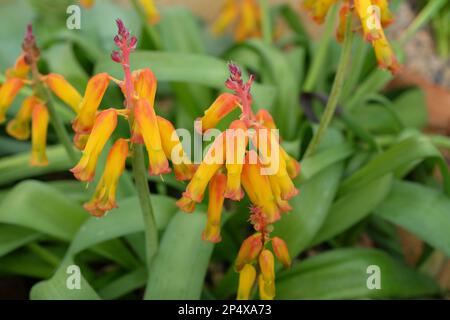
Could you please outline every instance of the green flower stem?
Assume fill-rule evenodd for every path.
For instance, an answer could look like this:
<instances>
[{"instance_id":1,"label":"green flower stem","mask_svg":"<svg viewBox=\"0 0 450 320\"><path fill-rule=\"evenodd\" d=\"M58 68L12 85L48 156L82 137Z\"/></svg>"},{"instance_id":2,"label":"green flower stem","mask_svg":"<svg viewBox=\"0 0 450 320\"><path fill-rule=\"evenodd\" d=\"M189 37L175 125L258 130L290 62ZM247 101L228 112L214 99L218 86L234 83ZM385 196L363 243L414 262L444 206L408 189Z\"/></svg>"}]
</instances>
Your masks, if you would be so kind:
<instances>
[{"instance_id":1,"label":"green flower stem","mask_svg":"<svg viewBox=\"0 0 450 320\"><path fill-rule=\"evenodd\" d=\"M146 259L147 269L150 267L158 248L158 233L151 201L150 192L147 179L147 175L144 158L143 146L139 144L133 144L133 152L132 161L133 173L135 184L138 194L141 210L142 211L145 229L146 247Z\"/></svg>"},{"instance_id":2,"label":"green flower stem","mask_svg":"<svg viewBox=\"0 0 450 320\"><path fill-rule=\"evenodd\" d=\"M149 23L145 14L141 6L138 2L137 0L131 0L131 2L142 23L144 27L145 31L156 49L158 50L162 48L161 40L158 34L155 30Z\"/></svg>"},{"instance_id":3,"label":"green flower stem","mask_svg":"<svg viewBox=\"0 0 450 320\"><path fill-rule=\"evenodd\" d=\"M421 11L410 25L402 36L399 41L400 45L405 45L414 35L418 30L428 23L430 19L434 17L436 13L440 10L447 4L448 0L432 0L434 1L429 1L426 5Z\"/></svg>"},{"instance_id":4,"label":"green flower stem","mask_svg":"<svg viewBox=\"0 0 450 320\"><path fill-rule=\"evenodd\" d=\"M46 87L42 83L40 79L41 77L36 65L32 65L33 83L33 88L35 92L45 103L48 109L50 116L50 121L54 129L59 141L64 147L70 159L74 164L78 161L78 157L77 153L73 147L73 145L69 135L53 103L52 96Z\"/></svg>"},{"instance_id":5,"label":"green flower stem","mask_svg":"<svg viewBox=\"0 0 450 320\"><path fill-rule=\"evenodd\" d=\"M51 266L54 267L58 267L60 264L60 259L55 255L51 252L45 248L41 246L36 242L31 242L33 243L29 243L26 247L32 252L40 258Z\"/></svg>"},{"instance_id":6,"label":"green flower stem","mask_svg":"<svg viewBox=\"0 0 450 320\"><path fill-rule=\"evenodd\" d=\"M352 20L351 13L348 13L346 20L346 26L345 39L337 71L335 77L331 93L317 131L314 135L306 151L304 158L310 157L315 151L321 139L329 125L333 117L335 110L340 98L344 84L344 80L349 62L350 62L353 36L352 25Z\"/></svg>"},{"instance_id":7,"label":"green flower stem","mask_svg":"<svg viewBox=\"0 0 450 320\"><path fill-rule=\"evenodd\" d=\"M269 0L260 0L260 4L262 16L262 23L261 25L262 29L262 33L263 39L266 44L271 44L272 42L272 28L270 11L270 7L268 1Z\"/></svg>"},{"instance_id":8,"label":"green flower stem","mask_svg":"<svg viewBox=\"0 0 450 320\"><path fill-rule=\"evenodd\" d=\"M330 42L333 34L335 24L335 20L337 15L337 5L334 5L330 11L326 20L324 32L319 43L317 52L314 56L312 64L309 70L303 87L303 91L308 92L312 92L315 88L318 79L321 73L326 65L326 59L329 47Z\"/></svg>"}]
</instances>

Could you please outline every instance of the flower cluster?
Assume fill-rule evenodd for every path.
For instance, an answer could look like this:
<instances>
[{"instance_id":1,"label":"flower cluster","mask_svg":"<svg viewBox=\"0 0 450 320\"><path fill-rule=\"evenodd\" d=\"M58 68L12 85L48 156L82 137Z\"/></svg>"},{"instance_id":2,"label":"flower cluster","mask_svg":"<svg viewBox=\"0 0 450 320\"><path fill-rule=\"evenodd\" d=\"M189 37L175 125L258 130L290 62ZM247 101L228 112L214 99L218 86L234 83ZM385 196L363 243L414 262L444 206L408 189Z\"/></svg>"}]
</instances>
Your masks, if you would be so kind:
<instances>
[{"instance_id":1,"label":"flower cluster","mask_svg":"<svg viewBox=\"0 0 450 320\"><path fill-rule=\"evenodd\" d=\"M168 120L156 115L154 106L157 84L156 77L150 69L143 69L130 72L130 53L134 51L137 41L125 27L122 21L117 19L118 33L114 40L119 50L112 53L112 59L122 65L125 75L123 81L115 79L105 73L101 73L94 76L88 82L84 96L81 101L78 114L73 123L73 128L75 132L75 144L82 152L82 156L77 165L71 170L78 180L88 182L93 180L100 154L116 128L119 116L128 119L131 131L131 138L118 138L110 149L103 174L92 198L84 207L88 211L95 216L102 216L108 211L116 207L115 193L119 179L124 169L129 151L129 143L136 144L145 144L148 153L149 163L149 174L154 175L161 175L171 171L168 160L173 154L177 156L177 163L173 165L176 177L180 180L187 180L191 178L195 168L184 154L181 144L172 125ZM110 81L117 83L123 92L125 99L125 108L121 109L110 108L102 111L98 111L100 105ZM172 151L178 149L178 154Z\"/></svg>"},{"instance_id":2,"label":"flower cluster","mask_svg":"<svg viewBox=\"0 0 450 320\"><path fill-rule=\"evenodd\" d=\"M31 87L31 94L26 97L22 102L20 108L13 119L8 122L6 129L7 133L18 140L25 140L29 139L31 134L32 148L30 165L35 166L44 166L48 164L46 152L47 131L49 122L49 113L46 99L38 89L38 86L45 85L55 93L58 97L76 112L81 97L78 93L61 75L55 74L41 75L38 70L37 65L40 55L40 51L36 44L31 25L29 25L22 46L22 52L16 61L14 66L10 68L6 71L6 79L0 88L0 123L6 122L6 114L19 92L27 85Z\"/></svg>"},{"instance_id":3,"label":"flower cluster","mask_svg":"<svg viewBox=\"0 0 450 320\"><path fill-rule=\"evenodd\" d=\"M209 184L209 200L206 226L202 235L204 241L217 242L221 241L220 231L222 211L225 197L239 202L246 193L252 204L250 220L257 233L243 243L237 261L237 270L241 272L242 288L247 288L254 273L253 261L259 257L261 273L259 284L262 298L274 297L274 288L273 257L269 250L263 249L271 240L269 235L273 223L280 219L281 213L291 210L288 200L298 193L292 181L299 173L300 165L280 145L275 123L268 111L263 109L253 115L252 108L252 97L250 93L253 76L244 84L241 71L237 65L229 64L231 77L226 81L226 86L235 93L225 93L219 96L198 122L197 130L206 135L213 128L228 114L237 108L242 112L239 119L233 121L227 130L220 133L213 142L177 204L184 212L194 212L195 204L202 201L206 190ZM273 242L275 252L280 259L286 262L288 254L286 248L281 239L276 238ZM239 297L248 299L248 294L240 293Z\"/></svg>"},{"instance_id":4,"label":"flower cluster","mask_svg":"<svg viewBox=\"0 0 450 320\"><path fill-rule=\"evenodd\" d=\"M364 35L364 39L372 44L380 67L395 73L399 70L399 64L391 47L383 29L393 22L393 16L389 9L388 0L342 0L342 4L340 10L340 20L336 35L338 40L342 41L344 37L346 22L349 12L354 12L359 19L361 24L361 28ZM314 20L318 23L323 23L328 12L332 6L338 2L338 0L304 0L303 5L310 13Z\"/></svg>"},{"instance_id":5,"label":"flower cluster","mask_svg":"<svg viewBox=\"0 0 450 320\"><path fill-rule=\"evenodd\" d=\"M153 0L138 0L147 18L148 23L152 24L152 25L157 23L160 19L160 14ZM81 5L86 8L90 8L95 4L95 0L79 0Z\"/></svg>"},{"instance_id":6,"label":"flower cluster","mask_svg":"<svg viewBox=\"0 0 450 320\"><path fill-rule=\"evenodd\" d=\"M233 26L236 41L241 42L249 38L257 37L261 37L261 11L257 0L226 0L221 11L220 15L214 25L213 30L216 34L220 34L224 32L226 28Z\"/></svg>"}]
</instances>

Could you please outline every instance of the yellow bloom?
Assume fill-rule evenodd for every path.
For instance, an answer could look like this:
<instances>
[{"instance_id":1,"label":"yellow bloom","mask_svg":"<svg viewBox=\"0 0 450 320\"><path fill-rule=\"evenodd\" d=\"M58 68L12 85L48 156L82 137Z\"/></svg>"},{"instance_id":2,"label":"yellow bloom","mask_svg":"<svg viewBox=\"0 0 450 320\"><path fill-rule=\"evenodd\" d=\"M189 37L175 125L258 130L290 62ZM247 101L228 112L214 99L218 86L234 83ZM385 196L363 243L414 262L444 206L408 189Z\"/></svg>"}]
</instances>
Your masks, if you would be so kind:
<instances>
[{"instance_id":1,"label":"yellow bloom","mask_svg":"<svg viewBox=\"0 0 450 320\"><path fill-rule=\"evenodd\" d=\"M290 267L291 263L291 259L288 250L286 243L280 238L278 237L273 237L271 240L273 249L276 257L286 268Z\"/></svg>"},{"instance_id":2,"label":"yellow bloom","mask_svg":"<svg viewBox=\"0 0 450 320\"><path fill-rule=\"evenodd\" d=\"M101 73L92 77L89 81L86 88L84 97L80 103L79 108L79 112L77 116L72 125L73 129L76 133L89 133L92 129L96 120L96 116L97 110L105 93L108 86L109 80L109 75L106 73Z\"/></svg>"},{"instance_id":3,"label":"yellow bloom","mask_svg":"<svg viewBox=\"0 0 450 320\"><path fill-rule=\"evenodd\" d=\"M163 149L157 120L155 112L152 106L151 107L146 99L139 99L134 109L135 120L141 133L148 153L149 161L149 175L159 175L170 172L169 164Z\"/></svg>"},{"instance_id":4,"label":"yellow bloom","mask_svg":"<svg viewBox=\"0 0 450 320\"><path fill-rule=\"evenodd\" d=\"M29 97L25 98L19 110L14 119L9 122L6 129L8 134L19 140L25 140L29 138L30 134L30 121L32 114L34 105L41 103L38 98L34 96Z\"/></svg>"},{"instance_id":5,"label":"yellow bloom","mask_svg":"<svg viewBox=\"0 0 450 320\"><path fill-rule=\"evenodd\" d=\"M152 25L157 23L160 19L160 15L158 10L156 6L155 5L153 0L139 0L140 3L143 8L148 21Z\"/></svg>"},{"instance_id":6,"label":"yellow bloom","mask_svg":"<svg viewBox=\"0 0 450 320\"><path fill-rule=\"evenodd\" d=\"M372 1L374 5L379 7L381 12L381 23L383 27L386 27L390 25L393 21L393 16L389 8L389 5L388 0L372 0Z\"/></svg>"},{"instance_id":7,"label":"yellow bloom","mask_svg":"<svg viewBox=\"0 0 450 320\"><path fill-rule=\"evenodd\" d=\"M262 167L255 151L251 150L247 154L245 163L243 167L241 179L242 179L242 185L246 193L249 197L252 203L261 208L269 223L272 223L276 221L281 217L273 194L268 176L261 174ZM250 159L257 159L256 163L250 163Z\"/></svg>"},{"instance_id":8,"label":"yellow bloom","mask_svg":"<svg viewBox=\"0 0 450 320\"><path fill-rule=\"evenodd\" d=\"M256 114L255 116L257 121L263 126L268 129L275 129L277 128L273 119L273 118L268 111L264 109L260 109Z\"/></svg>"},{"instance_id":9,"label":"yellow bloom","mask_svg":"<svg viewBox=\"0 0 450 320\"><path fill-rule=\"evenodd\" d=\"M23 79L17 78L8 78L2 85L0 88L0 123L4 123L6 113L9 108L14 100L17 94L24 85Z\"/></svg>"},{"instance_id":10,"label":"yellow bloom","mask_svg":"<svg viewBox=\"0 0 450 320\"><path fill-rule=\"evenodd\" d=\"M28 74L30 70L30 67L26 61L25 56L26 55L22 53L16 61L14 67L10 68L6 71L6 77L9 78L15 78L26 79Z\"/></svg>"},{"instance_id":11,"label":"yellow bloom","mask_svg":"<svg viewBox=\"0 0 450 320\"><path fill-rule=\"evenodd\" d=\"M238 255L235 262L235 268L237 271L241 271L245 265L253 263L258 257L260 253L263 248L263 242L261 233L256 233L251 236L247 238L243 241L239 250Z\"/></svg>"},{"instance_id":12,"label":"yellow bloom","mask_svg":"<svg viewBox=\"0 0 450 320\"><path fill-rule=\"evenodd\" d=\"M248 142L247 127L243 121L239 120L236 120L231 123L230 127L227 131L226 146L226 158L227 180L227 184L225 193L225 197L230 199L239 201L244 197L244 193L241 187L241 176L243 164L245 160L245 154Z\"/></svg>"},{"instance_id":13,"label":"yellow bloom","mask_svg":"<svg viewBox=\"0 0 450 320\"><path fill-rule=\"evenodd\" d=\"M380 38L381 23L380 19L377 15L377 11L375 10L373 4L371 0L355 0L354 3L356 12L360 19L364 34L364 38L368 41L372 41Z\"/></svg>"},{"instance_id":14,"label":"yellow bloom","mask_svg":"<svg viewBox=\"0 0 450 320\"><path fill-rule=\"evenodd\" d=\"M93 215L99 217L103 216L108 211L117 207L116 200L116 193L117 185L125 167L126 160L128 153L128 143L126 139L118 139L114 144L109 152L103 174L92 198L89 202L84 205L84 208Z\"/></svg>"},{"instance_id":15,"label":"yellow bloom","mask_svg":"<svg viewBox=\"0 0 450 320\"><path fill-rule=\"evenodd\" d=\"M274 195L277 206L281 212L287 212L292 210L292 208L288 202L287 200L283 200L281 196L281 190L277 177L274 175L269 175L268 177L273 195Z\"/></svg>"},{"instance_id":16,"label":"yellow bloom","mask_svg":"<svg viewBox=\"0 0 450 320\"><path fill-rule=\"evenodd\" d=\"M163 149L165 154L172 162L176 179L182 181L186 180L190 180L195 172L195 167L187 156L184 151L181 143L171 122L161 117L157 116L157 121L162 144Z\"/></svg>"},{"instance_id":17,"label":"yellow bloom","mask_svg":"<svg viewBox=\"0 0 450 320\"><path fill-rule=\"evenodd\" d=\"M223 33L227 27L235 25L234 29L235 39L240 42L253 37L260 37L261 33L261 12L257 0L227 0L222 8L221 13L217 20L213 26L213 32L217 34Z\"/></svg>"},{"instance_id":18,"label":"yellow bloom","mask_svg":"<svg viewBox=\"0 0 450 320\"><path fill-rule=\"evenodd\" d=\"M260 297L263 300L272 300L275 296L275 276L274 261L274 257L271 251L264 249L259 256L259 264L261 272L258 283L259 287Z\"/></svg>"},{"instance_id":19,"label":"yellow bloom","mask_svg":"<svg viewBox=\"0 0 450 320\"><path fill-rule=\"evenodd\" d=\"M221 173L216 173L209 183L209 201L208 208L207 223L202 235L203 240L209 241L215 243L220 242L221 240L220 232L221 224L221 216L223 207L224 197L225 188L227 179L225 175Z\"/></svg>"},{"instance_id":20,"label":"yellow bloom","mask_svg":"<svg viewBox=\"0 0 450 320\"><path fill-rule=\"evenodd\" d=\"M328 12L332 5L336 3L339 0L304 0L303 5L310 13L312 17L317 23L322 24L325 20L325 18Z\"/></svg>"},{"instance_id":21,"label":"yellow bloom","mask_svg":"<svg viewBox=\"0 0 450 320\"><path fill-rule=\"evenodd\" d=\"M62 101L72 108L75 113L78 113L80 104L82 100L82 98L78 91L61 75L52 73L44 77L43 79L46 84L55 95L59 97Z\"/></svg>"},{"instance_id":22,"label":"yellow bloom","mask_svg":"<svg viewBox=\"0 0 450 320\"><path fill-rule=\"evenodd\" d=\"M381 38L371 42L374 48L378 63L379 67L390 70L394 74L398 72L400 68L400 66L394 53L382 29L381 32Z\"/></svg>"},{"instance_id":23,"label":"yellow bloom","mask_svg":"<svg viewBox=\"0 0 450 320\"><path fill-rule=\"evenodd\" d=\"M250 264L246 264L242 269L239 274L239 283L237 296L237 300L249 300L252 288L256 278L256 272L255 268L251 265Z\"/></svg>"},{"instance_id":24,"label":"yellow bloom","mask_svg":"<svg viewBox=\"0 0 450 320\"><path fill-rule=\"evenodd\" d=\"M46 106L41 103L38 103L33 106L32 117L32 147L30 163L31 166L45 166L49 163L46 155L46 147L47 133L49 118L49 114Z\"/></svg>"},{"instance_id":25,"label":"yellow bloom","mask_svg":"<svg viewBox=\"0 0 450 320\"><path fill-rule=\"evenodd\" d=\"M199 119L201 122L202 129L202 133L212 128L215 128L220 121L228 114L236 108L239 104L238 98L234 95L230 93L222 93L205 112L203 117Z\"/></svg>"},{"instance_id":26,"label":"yellow bloom","mask_svg":"<svg viewBox=\"0 0 450 320\"><path fill-rule=\"evenodd\" d=\"M81 158L76 166L71 171L78 180L83 181L91 181L94 177L97 162L101 152L112 133L116 127L117 123L117 110L113 109L108 109L99 113L96 119L91 133L89 137Z\"/></svg>"},{"instance_id":27,"label":"yellow bloom","mask_svg":"<svg viewBox=\"0 0 450 320\"><path fill-rule=\"evenodd\" d=\"M90 8L94 5L95 1L96 0L79 0L81 5L86 8Z\"/></svg>"},{"instance_id":28,"label":"yellow bloom","mask_svg":"<svg viewBox=\"0 0 450 320\"><path fill-rule=\"evenodd\" d=\"M196 171L192 179L189 183L181 199L177 201L177 206L184 211L189 212L194 209L194 202L200 203L203 199L204 193L209 182L214 175L223 165L225 158L225 133L223 133L217 137L208 151L204 159Z\"/></svg>"},{"instance_id":29,"label":"yellow bloom","mask_svg":"<svg viewBox=\"0 0 450 320\"><path fill-rule=\"evenodd\" d=\"M157 87L157 81L155 76L150 69L146 68L146 69L137 70L133 72L133 84L136 95L138 99L143 99L147 101L151 108L154 108L155 99ZM144 142L142 135L138 127L136 122L134 122L133 126L131 142L136 143L143 144ZM123 92L124 90L126 89L122 88Z\"/></svg>"}]
</instances>

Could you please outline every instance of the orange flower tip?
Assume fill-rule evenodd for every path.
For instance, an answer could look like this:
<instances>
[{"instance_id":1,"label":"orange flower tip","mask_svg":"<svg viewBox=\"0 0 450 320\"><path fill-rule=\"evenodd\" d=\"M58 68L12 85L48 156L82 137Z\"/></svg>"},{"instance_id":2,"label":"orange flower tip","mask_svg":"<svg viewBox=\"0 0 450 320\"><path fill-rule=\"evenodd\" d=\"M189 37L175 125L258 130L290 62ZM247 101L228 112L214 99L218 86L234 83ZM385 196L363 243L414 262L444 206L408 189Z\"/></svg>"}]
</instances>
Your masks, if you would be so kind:
<instances>
[{"instance_id":1,"label":"orange flower tip","mask_svg":"<svg viewBox=\"0 0 450 320\"><path fill-rule=\"evenodd\" d=\"M280 238L278 237L273 237L271 241L272 243L272 247L277 258L284 266L284 267L289 268L291 265L291 260L286 243Z\"/></svg>"},{"instance_id":2,"label":"orange flower tip","mask_svg":"<svg viewBox=\"0 0 450 320\"><path fill-rule=\"evenodd\" d=\"M204 230L202 234L202 240L213 243L218 243L222 241L220 234L214 234L205 230Z\"/></svg>"},{"instance_id":3,"label":"orange flower tip","mask_svg":"<svg viewBox=\"0 0 450 320\"><path fill-rule=\"evenodd\" d=\"M241 271L243 267L247 264L253 263L257 258L263 248L263 244L261 236L261 233L256 233L243 241L239 250L238 255L235 262L235 267L236 271Z\"/></svg>"},{"instance_id":4,"label":"orange flower tip","mask_svg":"<svg viewBox=\"0 0 450 320\"><path fill-rule=\"evenodd\" d=\"M149 175L156 176L160 176L171 172L171 170L167 161L163 165L156 167L154 167L150 166L149 171Z\"/></svg>"},{"instance_id":5,"label":"orange flower tip","mask_svg":"<svg viewBox=\"0 0 450 320\"><path fill-rule=\"evenodd\" d=\"M83 208L87 211L93 216L96 217L100 217L98 218L105 216L105 215L107 211L102 210L97 207L94 203L87 203L83 205Z\"/></svg>"},{"instance_id":6,"label":"orange flower tip","mask_svg":"<svg viewBox=\"0 0 450 320\"><path fill-rule=\"evenodd\" d=\"M224 198L230 199L234 201L239 201L243 199L244 195L245 195L243 190L240 188L236 190L226 190L224 194Z\"/></svg>"},{"instance_id":7,"label":"orange flower tip","mask_svg":"<svg viewBox=\"0 0 450 320\"><path fill-rule=\"evenodd\" d=\"M179 199L176 203L177 207L181 209L183 211L187 213L192 213L195 209L195 202L191 199L190 198L183 195L183 197Z\"/></svg>"},{"instance_id":8,"label":"orange flower tip","mask_svg":"<svg viewBox=\"0 0 450 320\"><path fill-rule=\"evenodd\" d=\"M282 200L286 200L286 201L292 198L298 194L299 192L299 190L298 189L294 187L295 188L291 188L291 190L289 192L282 195Z\"/></svg>"},{"instance_id":9,"label":"orange flower tip","mask_svg":"<svg viewBox=\"0 0 450 320\"><path fill-rule=\"evenodd\" d=\"M74 175L77 180L85 182L92 182L93 178L94 178L94 174L88 174L87 171L77 165L73 168L69 170L74 174Z\"/></svg>"},{"instance_id":10,"label":"orange flower tip","mask_svg":"<svg viewBox=\"0 0 450 320\"><path fill-rule=\"evenodd\" d=\"M286 201L282 201L284 200L280 201L277 204L278 207L282 213L288 212L292 210L293 209L291 205Z\"/></svg>"}]
</instances>

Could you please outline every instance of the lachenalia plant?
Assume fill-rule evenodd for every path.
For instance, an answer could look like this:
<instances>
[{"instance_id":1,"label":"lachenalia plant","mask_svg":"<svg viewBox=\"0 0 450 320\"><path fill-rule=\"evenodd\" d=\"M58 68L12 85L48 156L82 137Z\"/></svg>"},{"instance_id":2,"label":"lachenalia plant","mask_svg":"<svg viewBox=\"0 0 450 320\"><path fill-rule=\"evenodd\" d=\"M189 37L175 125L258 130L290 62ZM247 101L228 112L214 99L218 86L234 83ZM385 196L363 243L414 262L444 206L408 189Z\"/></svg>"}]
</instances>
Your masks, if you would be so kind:
<instances>
[{"instance_id":1,"label":"lachenalia plant","mask_svg":"<svg viewBox=\"0 0 450 320\"><path fill-rule=\"evenodd\" d=\"M221 241L221 218L225 199L240 201L246 194L251 202L249 221L256 232L243 241L234 266L240 275L237 299L249 299L259 270L258 281L260 299L273 299L275 295L275 275L274 256L270 249L270 245L276 257L286 266L291 265L287 247L282 239L270 235L275 223L281 218L281 213L292 210L288 200L299 193L291 180L299 174L300 164L288 154L279 143L278 130L268 110L261 109L255 114L252 109L252 96L250 92L253 80L253 76L244 84L241 70L236 64L229 63L230 77L226 82L226 87L234 93L222 93L206 112L196 123L196 130L200 133L206 135L219 124L222 119L235 109L240 110L240 116L230 124L228 129L219 133L207 152L177 204L182 210L189 213L194 211L196 203L202 202L206 189L209 189L209 199L206 225L202 235L203 239L215 243Z\"/></svg>"}]
</instances>

